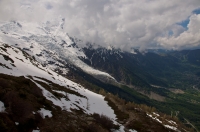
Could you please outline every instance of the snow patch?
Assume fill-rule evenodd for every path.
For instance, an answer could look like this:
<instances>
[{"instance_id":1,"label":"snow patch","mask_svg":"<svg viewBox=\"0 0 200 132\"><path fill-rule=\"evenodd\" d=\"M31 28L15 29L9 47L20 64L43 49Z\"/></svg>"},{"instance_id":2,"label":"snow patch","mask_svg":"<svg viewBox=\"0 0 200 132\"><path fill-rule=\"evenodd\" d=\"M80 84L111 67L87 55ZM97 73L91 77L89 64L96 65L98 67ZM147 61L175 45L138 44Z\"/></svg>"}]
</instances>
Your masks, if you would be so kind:
<instances>
[{"instance_id":1,"label":"snow patch","mask_svg":"<svg viewBox=\"0 0 200 132\"><path fill-rule=\"evenodd\" d=\"M176 131L180 132L177 128L169 125L164 125L165 127Z\"/></svg>"},{"instance_id":2,"label":"snow patch","mask_svg":"<svg viewBox=\"0 0 200 132\"><path fill-rule=\"evenodd\" d=\"M19 123L17 122L15 122L15 125L19 125Z\"/></svg>"},{"instance_id":3,"label":"snow patch","mask_svg":"<svg viewBox=\"0 0 200 132\"><path fill-rule=\"evenodd\" d=\"M5 112L5 108L4 103L0 101L0 112Z\"/></svg>"},{"instance_id":4,"label":"snow patch","mask_svg":"<svg viewBox=\"0 0 200 132\"><path fill-rule=\"evenodd\" d=\"M161 122L157 117L153 117L151 114L147 114L147 115L158 122L162 124L162 120Z\"/></svg>"},{"instance_id":5,"label":"snow patch","mask_svg":"<svg viewBox=\"0 0 200 132\"><path fill-rule=\"evenodd\" d=\"M171 120L167 122L171 123L169 124L177 125L176 122L175 122Z\"/></svg>"},{"instance_id":6,"label":"snow patch","mask_svg":"<svg viewBox=\"0 0 200 132\"><path fill-rule=\"evenodd\" d=\"M114 123L119 125L120 125L120 126L119 130L115 130L112 132L125 132L124 129L125 127L124 126L117 123Z\"/></svg>"},{"instance_id":7,"label":"snow patch","mask_svg":"<svg viewBox=\"0 0 200 132\"><path fill-rule=\"evenodd\" d=\"M160 115L154 112L153 113L154 115L159 116L160 116Z\"/></svg>"},{"instance_id":8,"label":"snow patch","mask_svg":"<svg viewBox=\"0 0 200 132\"><path fill-rule=\"evenodd\" d=\"M128 130L131 132L138 132L136 130L130 129Z\"/></svg>"},{"instance_id":9,"label":"snow patch","mask_svg":"<svg viewBox=\"0 0 200 132\"><path fill-rule=\"evenodd\" d=\"M65 96L67 95L66 92L62 91L55 90L51 90L57 93L62 94Z\"/></svg>"},{"instance_id":10,"label":"snow patch","mask_svg":"<svg viewBox=\"0 0 200 132\"><path fill-rule=\"evenodd\" d=\"M38 111L44 119L47 115L49 118L52 117L51 111L47 110L43 108L40 108L42 109Z\"/></svg>"},{"instance_id":11,"label":"snow patch","mask_svg":"<svg viewBox=\"0 0 200 132\"><path fill-rule=\"evenodd\" d=\"M34 130L31 132L40 132L40 130Z\"/></svg>"},{"instance_id":12,"label":"snow patch","mask_svg":"<svg viewBox=\"0 0 200 132\"><path fill-rule=\"evenodd\" d=\"M42 82L49 85L49 83L43 80L36 77L33 77L34 80Z\"/></svg>"}]
</instances>

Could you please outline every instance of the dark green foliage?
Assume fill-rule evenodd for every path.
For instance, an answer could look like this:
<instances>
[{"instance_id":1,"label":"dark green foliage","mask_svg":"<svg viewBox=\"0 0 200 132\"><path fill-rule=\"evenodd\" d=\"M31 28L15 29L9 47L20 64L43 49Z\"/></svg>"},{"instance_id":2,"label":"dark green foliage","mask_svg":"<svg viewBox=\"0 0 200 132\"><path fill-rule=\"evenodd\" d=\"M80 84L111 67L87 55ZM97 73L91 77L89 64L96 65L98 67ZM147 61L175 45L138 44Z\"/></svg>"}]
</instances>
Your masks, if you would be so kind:
<instances>
[{"instance_id":1,"label":"dark green foliage","mask_svg":"<svg viewBox=\"0 0 200 132\"><path fill-rule=\"evenodd\" d=\"M97 92L102 89L106 90L106 91L115 94L113 95L118 95L119 97L124 99L128 101L134 101L136 103L142 103L149 104L147 100L148 100L148 98L139 93L132 89L127 87L128 86L122 86L122 88L118 87L120 86L115 86L110 84L104 83L102 82L90 75L77 68L76 70L72 69L70 69L68 76L69 79L71 77L72 80L83 85L84 86L90 89L90 90L97 91Z\"/></svg>"},{"instance_id":2,"label":"dark green foliage","mask_svg":"<svg viewBox=\"0 0 200 132\"><path fill-rule=\"evenodd\" d=\"M200 72L197 72L196 74L199 78L200 76Z\"/></svg>"}]
</instances>

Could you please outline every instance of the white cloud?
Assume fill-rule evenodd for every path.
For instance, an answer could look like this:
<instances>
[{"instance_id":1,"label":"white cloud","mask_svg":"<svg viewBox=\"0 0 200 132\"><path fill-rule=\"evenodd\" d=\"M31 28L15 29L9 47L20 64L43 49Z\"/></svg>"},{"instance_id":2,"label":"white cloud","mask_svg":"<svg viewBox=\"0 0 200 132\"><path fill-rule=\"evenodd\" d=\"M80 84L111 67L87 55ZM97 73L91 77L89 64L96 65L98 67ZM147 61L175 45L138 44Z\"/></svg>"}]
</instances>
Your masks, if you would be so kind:
<instances>
[{"instance_id":1,"label":"white cloud","mask_svg":"<svg viewBox=\"0 0 200 132\"><path fill-rule=\"evenodd\" d=\"M192 48L199 47L200 45L200 14L198 15L195 14L190 17L190 21L187 27L188 27L188 30L181 32L178 36L162 37L158 38L158 42L166 48L170 48L173 47L175 49L179 49Z\"/></svg>"},{"instance_id":2,"label":"white cloud","mask_svg":"<svg viewBox=\"0 0 200 132\"><path fill-rule=\"evenodd\" d=\"M94 0L30 0L0 0L0 20L23 20L40 22L57 18L59 16L66 18L65 26L65 30L71 35L86 41L90 41L105 46L112 45L127 50L131 47L150 48L162 47L169 48L189 48L200 45L199 40L200 40L199 33L200 35L199 26L199 15L193 15L192 11L200 7L200 0L175 0L171 1L167 0ZM177 24L187 19L189 16L190 22L187 30Z\"/></svg>"}]
</instances>

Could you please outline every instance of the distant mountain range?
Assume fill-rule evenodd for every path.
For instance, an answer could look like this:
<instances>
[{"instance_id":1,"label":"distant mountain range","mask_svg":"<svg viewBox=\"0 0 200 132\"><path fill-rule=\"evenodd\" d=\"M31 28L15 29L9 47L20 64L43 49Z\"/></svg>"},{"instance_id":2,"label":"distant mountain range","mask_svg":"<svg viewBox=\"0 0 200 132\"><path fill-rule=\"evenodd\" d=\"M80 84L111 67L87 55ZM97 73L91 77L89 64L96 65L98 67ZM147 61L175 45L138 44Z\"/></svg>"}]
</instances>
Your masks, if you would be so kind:
<instances>
[{"instance_id":1,"label":"distant mountain range","mask_svg":"<svg viewBox=\"0 0 200 132\"><path fill-rule=\"evenodd\" d=\"M176 51L172 51L164 53L154 53L152 52L142 53L136 50L135 53L124 52L116 49L112 49L100 48L95 49L91 48L83 48L84 53L88 57L82 59L84 62L93 67L100 70L105 71L111 75L116 78L117 81L123 84L128 85L137 86L143 88L149 88L153 85L156 85L171 88L175 88L186 89L190 84L190 86L198 84L198 77L199 70L200 62L200 50L192 50ZM176 76L180 76L184 74L184 73L191 74L194 78L187 78L188 85L183 86L177 82ZM178 81L184 81L185 77L179 77ZM195 77L197 80L195 81Z\"/></svg>"}]
</instances>

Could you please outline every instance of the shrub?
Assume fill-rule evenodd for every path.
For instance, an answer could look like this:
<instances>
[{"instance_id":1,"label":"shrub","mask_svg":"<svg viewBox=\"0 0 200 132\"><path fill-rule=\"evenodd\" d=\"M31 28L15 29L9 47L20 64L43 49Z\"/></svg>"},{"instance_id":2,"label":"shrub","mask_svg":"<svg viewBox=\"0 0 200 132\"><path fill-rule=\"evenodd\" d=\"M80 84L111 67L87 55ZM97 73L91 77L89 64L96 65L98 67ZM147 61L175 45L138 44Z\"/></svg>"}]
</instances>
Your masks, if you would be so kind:
<instances>
[{"instance_id":1,"label":"shrub","mask_svg":"<svg viewBox=\"0 0 200 132\"><path fill-rule=\"evenodd\" d=\"M0 86L0 87L4 89L8 87L9 87L8 82L4 79L0 78L0 83L1 81Z\"/></svg>"},{"instance_id":2,"label":"shrub","mask_svg":"<svg viewBox=\"0 0 200 132\"><path fill-rule=\"evenodd\" d=\"M28 98L26 97L28 96L24 93L23 92L19 93L19 96L24 99Z\"/></svg>"},{"instance_id":3,"label":"shrub","mask_svg":"<svg viewBox=\"0 0 200 132\"><path fill-rule=\"evenodd\" d=\"M116 104L114 103L107 97L107 96L103 99L107 101L109 106L111 106L114 111L114 112L117 116L118 120L122 120L121 121L125 120L129 118L129 114L126 113L120 110Z\"/></svg>"},{"instance_id":4,"label":"shrub","mask_svg":"<svg viewBox=\"0 0 200 132\"><path fill-rule=\"evenodd\" d=\"M33 116L26 117L24 120L24 122L19 124L18 129L20 131L29 131L33 129L37 128L38 124L42 124L43 122L43 120L39 113L38 113Z\"/></svg>"},{"instance_id":5,"label":"shrub","mask_svg":"<svg viewBox=\"0 0 200 132\"><path fill-rule=\"evenodd\" d=\"M7 131L8 129L5 123L0 119L0 131L3 132Z\"/></svg>"},{"instance_id":6,"label":"shrub","mask_svg":"<svg viewBox=\"0 0 200 132\"><path fill-rule=\"evenodd\" d=\"M97 123L101 125L103 127L110 131L112 129L119 129L119 126L115 125L111 119L105 115L101 114L103 115L100 115L96 113L94 113L93 116Z\"/></svg>"},{"instance_id":7,"label":"shrub","mask_svg":"<svg viewBox=\"0 0 200 132\"><path fill-rule=\"evenodd\" d=\"M24 100L20 98L19 97L14 91L9 91L11 92L7 92L4 97L3 99L6 107L8 107L7 112L13 115L14 119L16 119L23 122L24 118L31 114L32 110L33 112L33 108L32 104L31 104L27 101Z\"/></svg>"},{"instance_id":8,"label":"shrub","mask_svg":"<svg viewBox=\"0 0 200 132\"><path fill-rule=\"evenodd\" d=\"M139 121L135 120L137 121L132 121L128 123L127 127L130 129L134 129L138 131L141 131L144 127L142 122L140 121Z\"/></svg>"},{"instance_id":9,"label":"shrub","mask_svg":"<svg viewBox=\"0 0 200 132\"><path fill-rule=\"evenodd\" d=\"M99 132L99 126L95 124L91 124L87 126L86 131L89 132Z\"/></svg>"}]
</instances>

